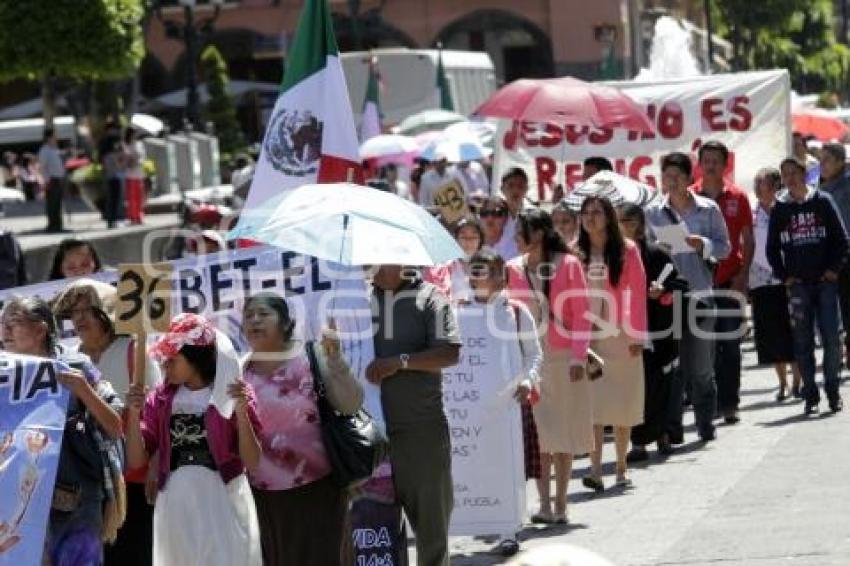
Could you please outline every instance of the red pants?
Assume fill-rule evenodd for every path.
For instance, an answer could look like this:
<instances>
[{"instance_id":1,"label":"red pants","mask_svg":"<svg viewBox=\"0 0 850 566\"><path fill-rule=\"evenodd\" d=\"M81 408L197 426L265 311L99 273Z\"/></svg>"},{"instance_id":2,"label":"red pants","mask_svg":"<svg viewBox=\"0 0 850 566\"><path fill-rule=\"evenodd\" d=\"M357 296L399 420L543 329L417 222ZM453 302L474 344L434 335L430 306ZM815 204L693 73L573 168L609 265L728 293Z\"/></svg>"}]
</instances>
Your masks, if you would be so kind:
<instances>
[{"instance_id":1,"label":"red pants","mask_svg":"<svg viewBox=\"0 0 850 566\"><path fill-rule=\"evenodd\" d=\"M130 178L126 178L125 182L127 206L127 219L131 222L137 224L142 223L144 214L144 202L145 198L144 189L144 183L142 179Z\"/></svg>"}]
</instances>

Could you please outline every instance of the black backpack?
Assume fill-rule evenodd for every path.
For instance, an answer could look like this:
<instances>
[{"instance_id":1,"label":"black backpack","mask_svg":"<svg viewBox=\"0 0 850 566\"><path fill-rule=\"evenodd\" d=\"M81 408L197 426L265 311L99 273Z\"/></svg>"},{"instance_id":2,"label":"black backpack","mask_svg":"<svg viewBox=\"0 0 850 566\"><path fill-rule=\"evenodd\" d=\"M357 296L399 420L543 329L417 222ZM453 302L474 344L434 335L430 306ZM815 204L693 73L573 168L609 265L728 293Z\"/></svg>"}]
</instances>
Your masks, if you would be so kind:
<instances>
[{"instance_id":1,"label":"black backpack","mask_svg":"<svg viewBox=\"0 0 850 566\"><path fill-rule=\"evenodd\" d=\"M0 289L5 289L25 285L27 281L25 265L25 260L20 246L16 238L12 232L4 230L0 232Z\"/></svg>"}]
</instances>

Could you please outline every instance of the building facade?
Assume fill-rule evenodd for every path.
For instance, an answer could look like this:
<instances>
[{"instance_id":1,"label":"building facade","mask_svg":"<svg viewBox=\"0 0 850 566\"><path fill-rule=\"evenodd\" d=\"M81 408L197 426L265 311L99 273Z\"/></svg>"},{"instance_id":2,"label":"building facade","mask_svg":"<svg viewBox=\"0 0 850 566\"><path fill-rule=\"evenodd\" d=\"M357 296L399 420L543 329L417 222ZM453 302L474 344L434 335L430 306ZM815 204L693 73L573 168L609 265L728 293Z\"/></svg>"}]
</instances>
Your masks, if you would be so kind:
<instances>
[{"instance_id":1,"label":"building facade","mask_svg":"<svg viewBox=\"0 0 850 566\"><path fill-rule=\"evenodd\" d=\"M599 0L593 3L582 0L330 0L338 39L342 51L394 46L425 48L442 44L445 48L487 51L493 59L498 79L505 82L522 77L543 77L571 75L587 79L632 77L640 60L633 55L640 44L641 22L644 1L638 0ZM243 0L224 3L205 41L218 46L230 64L233 79L278 82L288 47L291 43L303 0ZM164 22L182 23L183 11L179 6L161 8L149 23L146 36L149 53L142 68L142 88L145 95L152 96L183 85L185 80L185 51L183 42L167 37ZM213 13L212 7L203 5L207 0L197 0L196 19L202 20Z\"/></svg>"}]
</instances>

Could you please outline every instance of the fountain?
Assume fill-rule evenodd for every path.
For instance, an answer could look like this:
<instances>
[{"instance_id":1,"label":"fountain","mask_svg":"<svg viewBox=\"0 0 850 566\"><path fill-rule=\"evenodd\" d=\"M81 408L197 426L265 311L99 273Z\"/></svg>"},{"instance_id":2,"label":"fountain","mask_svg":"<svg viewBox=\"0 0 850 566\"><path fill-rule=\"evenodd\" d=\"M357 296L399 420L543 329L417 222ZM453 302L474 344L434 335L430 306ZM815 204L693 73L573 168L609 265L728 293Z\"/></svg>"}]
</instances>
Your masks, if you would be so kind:
<instances>
[{"instance_id":1,"label":"fountain","mask_svg":"<svg viewBox=\"0 0 850 566\"><path fill-rule=\"evenodd\" d=\"M642 68L634 80L644 82L658 81L668 79L694 77L702 75L697 59L693 55L691 33L686 29L675 19L669 16L661 16L655 23L654 34L650 52L650 63L648 68Z\"/></svg>"}]
</instances>

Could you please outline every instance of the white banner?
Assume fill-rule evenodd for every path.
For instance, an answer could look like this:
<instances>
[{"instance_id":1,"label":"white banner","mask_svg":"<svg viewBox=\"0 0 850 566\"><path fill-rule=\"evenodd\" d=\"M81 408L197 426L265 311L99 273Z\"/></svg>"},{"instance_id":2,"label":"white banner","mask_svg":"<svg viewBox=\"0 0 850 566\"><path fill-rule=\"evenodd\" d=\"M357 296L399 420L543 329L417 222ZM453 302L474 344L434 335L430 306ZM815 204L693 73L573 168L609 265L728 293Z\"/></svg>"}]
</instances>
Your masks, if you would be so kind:
<instances>
[{"instance_id":1,"label":"white banner","mask_svg":"<svg viewBox=\"0 0 850 566\"><path fill-rule=\"evenodd\" d=\"M511 167L522 167L529 176L529 198L536 200L550 199L556 183L571 188L581 182L583 159L593 156L605 157L612 161L616 171L656 187L660 186L660 158L669 152L680 151L695 156L702 143L712 140L721 141L729 147L731 156L727 173L743 190L751 191L757 169L768 166L776 167L791 151L790 83L787 70L717 75L652 83L618 82L610 84L624 91L644 108L655 129L653 135L619 130L501 121L496 135L493 182L494 191L498 191L501 175Z\"/></svg>"},{"instance_id":2,"label":"white banner","mask_svg":"<svg viewBox=\"0 0 850 566\"><path fill-rule=\"evenodd\" d=\"M300 254L271 247L256 247L213 254L190 257L173 262L172 315L182 312L199 313L211 319L220 330L229 336L239 352L246 352L247 344L241 329L241 316L245 299L262 291L270 291L285 297L296 325L296 336L310 340L315 339L330 315L334 317L341 335L341 344L345 357L366 389L365 408L383 427L383 414L380 401L380 388L365 380L365 369L374 357L369 297L361 268L342 266ZM13 296L38 296L49 301L69 284L69 280L48 282L0 291L0 305ZM98 280L114 284L119 276L115 271L96 275ZM70 325L66 322L64 337L72 344L75 340Z\"/></svg>"},{"instance_id":3,"label":"white banner","mask_svg":"<svg viewBox=\"0 0 850 566\"><path fill-rule=\"evenodd\" d=\"M508 359L517 359L507 348L518 348L518 342L496 338L490 330L482 308L472 305L458 309L457 316L463 343L459 365L443 371L444 406L449 423L452 446L452 470L455 502L450 528L451 535L464 536L512 534L519 530L525 515L525 484L520 408L512 396L515 388L516 367Z\"/></svg>"}]
</instances>

